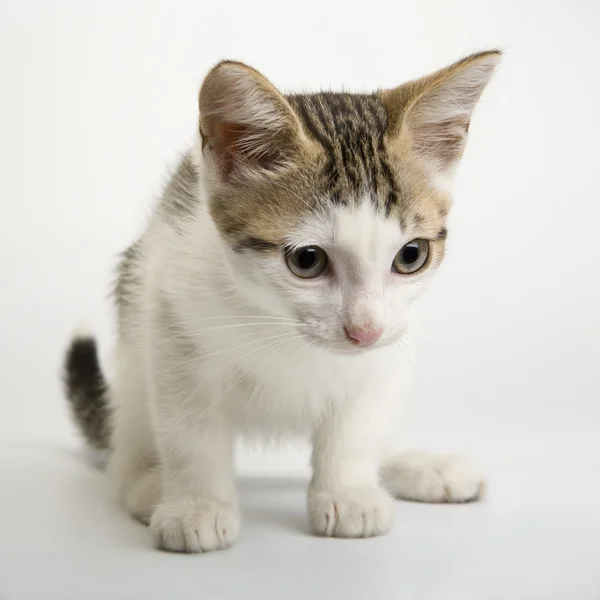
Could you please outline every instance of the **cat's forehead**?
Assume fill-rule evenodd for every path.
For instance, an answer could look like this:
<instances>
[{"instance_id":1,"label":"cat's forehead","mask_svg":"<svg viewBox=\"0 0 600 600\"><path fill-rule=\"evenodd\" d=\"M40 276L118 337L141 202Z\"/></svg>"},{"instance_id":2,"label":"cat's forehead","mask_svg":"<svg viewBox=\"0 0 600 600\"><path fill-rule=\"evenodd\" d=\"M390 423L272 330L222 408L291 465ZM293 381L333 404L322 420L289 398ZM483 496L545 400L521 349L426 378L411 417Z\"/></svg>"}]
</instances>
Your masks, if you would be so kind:
<instances>
[{"instance_id":1,"label":"cat's forehead","mask_svg":"<svg viewBox=\"0 0 600 600\"><path fill-rule=\"evenodd\" d=\"M347 204L362 199L367 193L387 215L398 202L400 189L387 156L384 139L387 127L387 112L381 100L374 94L319 93L308 95L292 95L289 100L299 117L304 129L321 147L324 157L322 169L324 192L332 202Z\"/></svg>"},{"instance_id":2,"label":"cat's forehead","mask_svg":"<svg viewBox=\"0 0 600 600\"><path fill-rule=\"evenodd\" d=\"M317 137L323 136L331 142L368 135L379 136L385 132L387 125L387 111L381 99L375 94L357 94L337 92L322 92L311 94L295 94L287 96L290 103L300 116L305 126Z\"/></svg>"},{"instance_id":3,"label":"cat's forehead","mask_svg":"<svg viewBox=\"0 0 600 600\"><path fill-rule=\"evenodd\" d=\"M432 226L437 227L443 222L447 214L449 202L447 191L439 187L415 160L414 156L399 145L391 143L388 137L388 115L386 107L379 94L358 94L326 92L306 95L292 95L287 98L298 116L305 131L319 147L321 156L317 184L321 198L335 204L347 206L359 205L368 198L375 208L387 218L398 221L403 228L412 222L419 224L432 222Z\"/></svg>"}]
</instances>

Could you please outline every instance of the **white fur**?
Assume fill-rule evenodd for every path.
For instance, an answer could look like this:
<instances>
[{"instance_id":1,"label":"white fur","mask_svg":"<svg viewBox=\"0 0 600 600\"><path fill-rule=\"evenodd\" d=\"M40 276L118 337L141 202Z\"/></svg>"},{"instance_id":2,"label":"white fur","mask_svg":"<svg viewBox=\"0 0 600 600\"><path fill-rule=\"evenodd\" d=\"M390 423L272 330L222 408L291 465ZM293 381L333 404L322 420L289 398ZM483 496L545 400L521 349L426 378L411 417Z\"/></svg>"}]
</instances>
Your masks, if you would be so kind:
<instances>
[{"instance_id":1,"label":"white fur","mask_svg":"<svg viewBox=\"0 0 600 600\"><path fill-rule=\"evenodd\" d=\"M158 545L171 550L204 551L228 547L238 536L240 517L233 477L233 439L238 434L278 437L297 435L313 438L313 477L309 492L309 513L313 530L318 534L357 537L381 534L390 528L393 516L391 497L379 484L379 468L389 451L410 379L410 361L405 348L408 308L429 275L403 278L389 271L394 254L411 237L363 203L355 209L337 209L310 217L289 243L322 245L334 263L335 277L309 281L292 276L282 258L269 259L233 253L222 241L206 211L190 222L183 236L155 217L141 242L144 259L138 276L143 280L136 299L138 309L128 319L118 345L118 371L112 395L115 408L112 443L114 450L109 467L127 511L150 525ZM373 323L384 328L382 339L368 351L356 351L343 336L343 325ZM433 483L425 483L404 469L389 477L400 495L438 500L439 492ZM471 497L471 480L455 485L452 499ZM164 315L164 302L170 303L170 317Z\"/></svg>"},{"instance_id":2,"label":"white fur","mask_svg":"<svg viewBox=\"0 0 600 600\"><path fill-rule=\"evenodd\" d=\"M360 537L383 534L391 527L393 516L392 495L423 501L465 501L477 498L483 485L477 472L456 459L417 454L389 457L411 378L411 359L407 348L411 306L431 277L433 266L406 278L391 271L392 260L402 246L423 232L400 229L398 223L379 214L368 199L346 208L324 202L288 233L288 246L318 245L326 251L330 262L327 276L306 280L292 275L283 256L248 252L236 253L224 242L206 208L209 185L226 185L212 161L205 163L199 142L193 157L198 175L198 208L193 216L176 215L177 226L167 217L168 208L158 209L136 247L137 260L122 287L128 298L121 312L116 377L112 387L113 419L109 470L124 506L137 519L149 523L157 545L169 550L198 552L225 548L235 542L240 529L240 513L233 478L233 446L237 435L279 438L302 436L311 439L313 473L308 492L308 511L312 529L321 536ZM437 186L448 189L452 165L438 163L435 149L449 137L465 135L468 118L498 59L494 55L472 63L417 100L409 117L418 151L422 151ZM242 152L251 157L279 145L274 135L290 124L284 98L272 93L271 86L245 67L227 63L210 76L213 96L201 100L201 116L252 125ZM355 347L346 336L344 329L384 332L368 350ZM265 174L249 165L240 176L258 180Z\"/></svg>"},{"instance_id":3,"label":"white fur","mask_svg":"<svg viewBox=\"0 0 600 600\"><path fill-rule=\"evenodd\" d=\"M450 455L434 455L422 452L398 453L387 459L382 468L382 478L387 489L396 496L403 499L434 503L453 502L466 502L480 498L484 490L484 479L474 465L462 458Z\"/></svg>"},{"instance_id":4,"label":"white fur","mask_svg":"<svg viewBox=\"0 0 600 600\"><path fill-rule=\"evenodd\" d=\"M136 309L124 320L118 346L118 369L113 388L114 417L110 471L125 507L136 518L150 524L157 545L174 551L206 551L228 547L239 535L240 516L233 476L233 441L238 434L267 437L305 436L313 440L313 476L308 493L309 515L314 532L323 535L362 537L384 533L392 525L393 513L390 494L379 483L380 467L390 452L411 377L410 359L406 349L409 307L431 275L429 271L406 278L390 272L395 253L414 235L378 214L367 200L354 208L331 208L309 216L301 228L290 234L290 245L316 244L324 247L332 262L333 276L304 281L292 275L283 258L234 253L222 240L205 208L176 230L157 212L138 246L143 258L136 274L142 285L131 289ZM439 500L439 486L421 481L401 460L398 472L388 462L385 473L393 492L415 498ZM369 350L356 350L345 337L343 326L383 327L382 338ZM468 472L446 469L441 477L453 491L449 499L471 499L473 478ZM199 195L205 199L203 164L196 156L200 177ZM441 471L434 459L433 466L420 462L422 472Z\"/></svg>"}]
</instances>

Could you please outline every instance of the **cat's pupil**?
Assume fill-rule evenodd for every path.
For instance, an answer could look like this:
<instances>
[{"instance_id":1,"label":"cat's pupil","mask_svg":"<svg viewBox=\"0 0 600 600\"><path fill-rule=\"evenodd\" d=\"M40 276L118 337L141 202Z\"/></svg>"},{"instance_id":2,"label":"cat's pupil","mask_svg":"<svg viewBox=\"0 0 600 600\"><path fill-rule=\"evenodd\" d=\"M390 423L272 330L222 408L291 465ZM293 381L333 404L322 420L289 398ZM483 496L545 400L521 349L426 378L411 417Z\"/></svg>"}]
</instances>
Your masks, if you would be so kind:
<instances>
[{"instance_id":1,"label":"cat's pupil","mask_svg":"<svg viewBox=\"0 0 600 600\"><path fill-rule=\"evenodd\" d=\"M298 265L301 269L306 270L310 269L316 265L317 259L317 251L313 248L308 248L299 253L298 258Z\"/></svg>"},{"instance_id":2,"label":"cat's pupil","mask_svg":"<svg viewBox=\"0 0 600 600\"><path fill-rule=\"evenodd\" d=\"M405 264L412 264L418 260L420 253L418 244L408 244L403 248L402 259Z\"/></svg>"}]
</instances>

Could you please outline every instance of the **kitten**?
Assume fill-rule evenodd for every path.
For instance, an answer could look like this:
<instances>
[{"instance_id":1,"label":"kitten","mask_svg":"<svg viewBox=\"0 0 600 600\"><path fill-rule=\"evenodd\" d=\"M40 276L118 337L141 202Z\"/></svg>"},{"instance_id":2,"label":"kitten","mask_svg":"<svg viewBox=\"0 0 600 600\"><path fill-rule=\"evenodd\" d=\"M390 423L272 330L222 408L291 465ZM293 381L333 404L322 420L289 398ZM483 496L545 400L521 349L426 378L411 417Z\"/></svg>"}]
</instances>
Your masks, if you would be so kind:
<instances>
[{"instance_id":1,"label":"kitten","mask_svg":"<svg viewBox=\"0 0 600 600\"><path fill-rule=\"evenodd\" d=\"M125 508L140 521L149 524L157 546L172 551L204 552L230 546L239 535L240 513L233 477L233 442L236 435L305 436L311 439L313 476L308 491L308 511L313 532L322 536L365 537L386 533L393 521L392 496L433 502L477 500L483 482L462 460L415 453L388 457L411 374L406 349L410 304L419 296L443 259L452 175L464 148L471 114L501 55L497 50L473 55L425 78L372 94L323 93L285 96L257 71L238 62L221 62L207 74L199 95L200 122L197 146L182 160L144 234L123 254L116 289L119 325L116 378L109 387L102 378L93 337L77 335L67 354L65 378L68 397L81 429L92 447L110 449L109 470Z\"/></svg>"}]
</instances>

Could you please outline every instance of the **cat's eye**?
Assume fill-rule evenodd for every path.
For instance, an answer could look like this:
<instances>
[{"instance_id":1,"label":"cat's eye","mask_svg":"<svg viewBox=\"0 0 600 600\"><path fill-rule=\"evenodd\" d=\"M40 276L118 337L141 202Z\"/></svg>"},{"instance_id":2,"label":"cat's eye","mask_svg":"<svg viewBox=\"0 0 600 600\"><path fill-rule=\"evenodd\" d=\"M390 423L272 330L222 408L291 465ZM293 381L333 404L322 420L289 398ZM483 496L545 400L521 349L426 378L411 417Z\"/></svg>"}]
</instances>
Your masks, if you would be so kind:
<instances>
[{"instance_id":1,"label":"cat's eye","mask_svg":"<svg viewBox=\"0 0 600 600\"><path fill-rule=\"evenodd\" d=\"M416 239L406 243L395 256L392 267L395 272L402 274L410 274L415 273L421 269L426 263L429 255L429 241L422 239Z\"/></svg>"},{"instance_id":2,"label":"cat's eye","mask_svg":"<svg viewBox=\"0 0 600 600\"><path fill-rule=\"evenodd\" d=\"M291 272L298 277L307 279L316 277L322 274L326 269L328 262L327 254L319 246L305 246L286 253L286 262Z\"/></svg>"}]
</instances>

